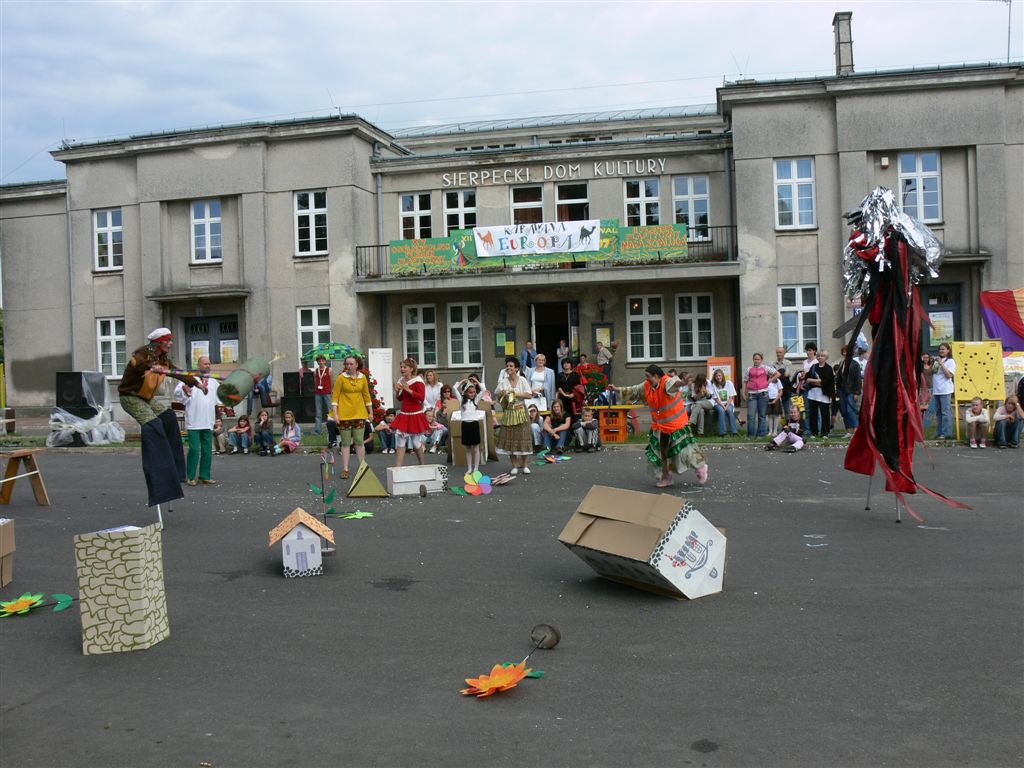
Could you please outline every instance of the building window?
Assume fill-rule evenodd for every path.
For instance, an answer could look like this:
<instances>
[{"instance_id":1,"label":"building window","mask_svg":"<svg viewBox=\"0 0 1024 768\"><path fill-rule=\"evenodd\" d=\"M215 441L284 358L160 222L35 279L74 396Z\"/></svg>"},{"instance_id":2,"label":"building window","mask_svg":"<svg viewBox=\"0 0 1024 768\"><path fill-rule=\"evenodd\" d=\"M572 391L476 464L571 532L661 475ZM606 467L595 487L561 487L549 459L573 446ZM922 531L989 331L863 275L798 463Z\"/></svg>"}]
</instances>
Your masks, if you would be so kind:
<instances>
[{"instance_id":1,"label":"building window","mask_svg":"<svg viewBox=\"0 0 1024 768\"><path fill-rule=\"evenodd\" d=\"M714 347L712 305L712 294L676 294L676 313L678 344L678 359L711 357Z\"/></svg>"},{"instance_id":2,"label":"building window","mask_svg":"<svg viewBox=\"0 0 1024 768\"><path fill-rule=\"evenodd\" d=\"M938 152L927 152L899 153L899 186L901 198L901 208L907 213L923 222L937 222L942 220L941 197L940 161Z\"/></svg>"},{"instance_id":3,"label":"building window","mask_svg":"<svg viewBox=\"0 0 1024 768\"><path fill-rule=\"evenodd\" d=\"M625 179L625 209L627 226L648 226L660 224L660 181L656 177L647 179Z\"/></svg>"},{"instance_id":4,"label":"building window","mask_svg":"<svg viewBox=\"0 0 1024 768\"><path fill-rule=\"evenodd\" d=\"M785 347L788 354L801 352L808 342L819 343L818 315L818 287L814 285L779 287L779 305L780 345Z\"/></svg>"},{"instance_id":5,"label":"building window","mask_svg":"<svg viewBox=\"0 0 1024 768\"><path fill-rule=\"evenodd\" d=\"M660 296L632 296L627 299L627 319L629 331L629 352L628 361L635 362L664 359L662 300Z\"/></svg>"},{"instance_id":6,"label":"building window","mask_svg":"<svg viewBox=\"0 0 1024 768\"><path fill-rule=\"evenodd\" d=\"M328 231L326 190L296 192L294 196L295 210L296 254L301 255L326 254L328 250Z\"/></svg>"},{"instance_id":7,"label":"building window","mask_svg":"<svg viewBox=\"0 0 1024 768\"><path fill-rule=\"evenodd\" d=\"M584 183L577 183L557 184L556 189L556 220L560 222L567 221L578 221L589 220L590 216L589 208L588 185Z\"/></svg>"},{"instance_id":8,"label":"building window","mask_svg":"<svg viewBox=\"0 0 1024 768\"><path fill-rule=\"evenodd\" d=\"M709 178L705 176L682 176L673 178L673 202L675 223L687 225L687 239L693 241L709 239Z\"/></svg>"},{"instance_id":9,"label":"building window","mask_svg":"<svg viewBox=\"0 0 1024 768\"><path fill-rule=\"evenodd\" d=\"M412 358L422 367L433 367L437 365L436 324L435 306L431 305L408 305L403 307L404 353L404 357Z\"/></svg>"},{"instance_id":10,"label":"building window","mask_svg":"<svg viewBox=\"0 0 1024 768\"><path fill-rule=\"evenodd\" d=\"M97 343L99 367L106 377L120 377L127 364L125 320L122 316L115 318L102 318L97 320Z\"/></svg>"},{"instance_id":11,"label":"building window","mask_svg":"<svg viewBox=\"0 0 1024 768\"><path fill-rule=\"evenodd\" d=\"M331 340L330 316L329 307L325 306L298 307L298 332L299 354L300 358L315 347Z\"/></svg>"},{"instance_id":12,"label":"building window","mask_svg":"<svg viewBox=\"0 0 1024 768\"><path fill-rule=\"evenodd\" d=\"M192 203L192 263L218 262L222 260L221 207L220 199L197 201Z\"/></svg>"},{"instance_id":13,"label":"building window","mask_svg":"<svg viewBox=\"0 0 1024 768\"><path fill-rule=\"evenodd\" d=\"M793 228L812 227L816 226L815 211L814 166L813 157L775 160L775 190L776 224L777 228Z\"/></svg>"},{"instance_id":14,"label":"building window","mask_svg":"<svg viewBox=\"0 0 1024 768\"><path fill-rule=\"evenodd\" d=\"M94 246L95 268L99 270L119 270L123 268L123 242L122 213L120 208L105 210L94 211Z\"/></svg>"},{"instance_id":15,"label":"building window","mask_svg":"<svg viewBox=\"0 0 1024 768\"><path fill-rule=\"evenodd\" d=\"M476 208L475 189L468 189L464 190L454 191L444 193L446 237L454 230L472 228L476 226Z\"/></svg>"},{"instance_id":16,"label":"building window","mask_svg":"<svg viewBox=\"0 0 1024 768\"><path fill-rule=\"evenodd\" d=\"M403 194L400 199L401 209L401 226L403 239L422 239L432 237L431 220L431 202L430 193L416 193L414 194Z\"/></svg>"},{"instance_id":17,"label":"building window","mask_svg":"<svg viewBox=\"0 0 1024 768\"><path fill-rule=\"evenodd\" d=\"M479 303L448 304L449 361L452 366L472 365L477 366L482 365L482 346L481 307Z\"/></svg>"},{"instance_id":18,"label":"building window","mask_svg":"<svg viewBox=\"0 0 1024 768\"><path fill-rule=\"evenodd\" d=\"M542 186L512 187L511 192L512 224L528 224L539 223L543 221L543 195Z\"/></svg>"}]
</instances>

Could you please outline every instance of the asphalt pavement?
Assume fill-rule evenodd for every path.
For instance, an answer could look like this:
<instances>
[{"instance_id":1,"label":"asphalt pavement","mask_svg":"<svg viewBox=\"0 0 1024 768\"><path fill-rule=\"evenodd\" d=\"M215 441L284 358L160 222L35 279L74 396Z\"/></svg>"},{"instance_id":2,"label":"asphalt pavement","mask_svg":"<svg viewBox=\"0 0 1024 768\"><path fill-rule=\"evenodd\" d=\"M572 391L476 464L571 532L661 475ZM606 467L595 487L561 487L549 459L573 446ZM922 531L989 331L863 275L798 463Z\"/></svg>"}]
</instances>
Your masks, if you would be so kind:
<instances>
[{"instance_id":1,"label":"asphalt pavement","mask_svg":"<svg viewBox=\"0 0 1024 768\"><path fill-rule=\"evenodd\" d=\"M214 457L215 486L187 488L187 498L165 514L164 568L171 637L146 651L83 657L78 606L57 614L46 608L0 620L0 766L78 766L1020 766L1024 760L1024 513L1022 509L1024 450L944 448L918 454L918 479L974 508L960 511L921 494L910 502L925 522L897 516L893 500L876 483L866 511L867 479L841 470L843 449L817 445L793 455L748 448L709 450L711 480L700 490L691 474L671 490L728 533L725 591L693 601L667 599L599 578L556 537L592 484L655 493L638 449L606 450L535 470L485 497L431 496L341 500L340 510L373 512L373 518L331 521L339 548L319 578L283 579L279 547L267 547L268 532L296 506L316 510L319 455ZM72 536L127 523L151 523L138 451L52 452L39 457L53 506L37 507L25 480L18 482L11 505L0 511L17 522L14 582L0 591L3 601L31 592L78 594ZM482 701L459 694L465 680L530 652L530 629L541 621L558 627L563 641L552 651L536 650L529 663L546 674ZM382 480L394 457L377 454L369 461Z\"/></svg>"}]
</instances>

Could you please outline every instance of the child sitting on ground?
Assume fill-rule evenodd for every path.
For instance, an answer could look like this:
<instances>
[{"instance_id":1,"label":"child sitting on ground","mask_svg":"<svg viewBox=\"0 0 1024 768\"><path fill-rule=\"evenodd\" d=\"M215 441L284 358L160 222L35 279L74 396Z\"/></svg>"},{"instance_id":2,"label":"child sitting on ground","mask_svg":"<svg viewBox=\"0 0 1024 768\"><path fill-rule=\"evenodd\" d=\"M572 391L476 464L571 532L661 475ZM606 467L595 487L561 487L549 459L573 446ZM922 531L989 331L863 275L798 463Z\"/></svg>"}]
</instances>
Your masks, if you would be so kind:
<instances>
[{"instance_id":1,"label":"child sitting on ground","mask_svg":"<svg viewBox=\"0 0 1024 768\"><path fill-rule=\"evenodd\" d=\"M966 411L965 418L967 425L967 435L971 449L980 448L985 450L989 424L989 415L980 397L975 397Z\"/></svg>"},{"instance_id":2,"label":"child sitting on ground","mask_svg":"<svg viewBox=\"0 0 1024 768\"><path fill-rule=\"evenodd\" d=\"M269 456L274 445L272 424L268 410L262 410L258 413L256 422L254 425L255 443L259 450L260 456Z\"/></svg>"},{"instance_id":3,"label":"child sitting on ground","mask_svg":"<svg viewBox=\"0 0 1024 768\"><path fill-rule=\"evenodd\" d=\"M788 421L770 443L764 449L772 452L785 444L784 451L790 453L800 450L804 445L801 415L799 408L791 405Z\"/></svg>"},{"instance_id":4,"label":"child sitting on ground","mask_svg":"<svg viewBox=\"0 0 1024 768\"><path fill-rule=\"evenodd\" d=\"M226 432L223 425L222 419L218 417L215 421L213 433L214 453L220 455L228 452L228 441Z\"/></svg>"},{"instance_id":5,"label":"child sitting on ground","mask_svg":"<svg viewBox=\"0 0 1024 768\"><path fill-rule=\"evenodd\" d=\"M248 454L253 437L253 431L248 416L243 415L238 418L237 424L228 430L228 437L232 446L231 454L237 454L241 448L242 454Z\"/></svg>"},{"instance_id":6,"label":"child sitting on ground","mask_svg":"<svg viewBox=\"0 0 1024 768\"><path fill-rule=\"evenodd\" d=\"M538 408L535 404L529 404L528 411L529 423L531 428L533 447L535 452L541 449L544 443L543 434L543 421L540 416Z\"/></svg>"},{"instance_id":7,"label":"child sitting on ground","mask_svg":"<svg viewBox=\"0 0 1024 768\"><path fill-rule=\"evenodd\" d=\"M601 446L599 425L593 411L590 407L585 407L582 412L580 419L573 424L573 430L578 448L588 452L592 450L599 450Z\"/></svg>"},{"instance_id":8,"label":"child sitting on ground","mask_svg":"<svg viewBox=\"0 0 1024 768\"><path fill-rule=\"evenodd\" d=\"M301 427L295 420L294 414L290 409L283 413L284 422L282 438L274 448L274 455L279 455L282 453L293 453L297 451L301 442Z\"/></svg>"},{"instance_id":9,"label":"child sitting on ground","mask_svg":"<svg viewBox=\"0 0 1024 768\"><path fill-rule=\"evenodd\" d=\"M385 412L383 421L377 424L373 430L379 434L383 454L394 454L396 451L396 438L395 433L391 426L396 417L396 412L394 408L389 408Z\"/></svg>"},{"instance_id":10,"label":"child sitting on ground","mask_svg":"<svg viewBox=\"0 0 1024 768\"><path fill-rule=\"evenodd\" d=\"M425 414L430 430L427 439L430 453L437 453L439 448L443 448L446 444L448 432L448 428L437 419L436 409L426 409Z\"/></svg>"}]
</instances>

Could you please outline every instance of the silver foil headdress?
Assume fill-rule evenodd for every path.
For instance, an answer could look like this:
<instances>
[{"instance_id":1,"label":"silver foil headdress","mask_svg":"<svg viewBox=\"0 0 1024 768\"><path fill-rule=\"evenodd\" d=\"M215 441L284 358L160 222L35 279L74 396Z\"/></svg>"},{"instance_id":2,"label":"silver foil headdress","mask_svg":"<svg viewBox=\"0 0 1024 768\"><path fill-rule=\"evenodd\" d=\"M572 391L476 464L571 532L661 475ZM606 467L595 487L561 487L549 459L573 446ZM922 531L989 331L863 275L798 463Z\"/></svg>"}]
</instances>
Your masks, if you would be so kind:
<instances>
[{"instance_id":1,"label":"silver foil headdress","mask_svg":"<svg viewBox=\"0 0 1024 768\"><path fill-rule=\"evenodd\" d=\"M873 257L880 272L893 266L885 255L885 240L890 231L898 232L908 243L910 250L910 279L907 284L908 291L922 280L925 273L935 278L944 255L944 247L928 227L899 208L894 193L886 187L877 187L862 200L858 207L844 214L851 227L859 231L862 236L856 243L852 240L845 246L843 254L843 291L847 298L855 299L868 290L871 276L869 264L857 251L877 247L879 252Z\"/></svg>"}]
</instances>

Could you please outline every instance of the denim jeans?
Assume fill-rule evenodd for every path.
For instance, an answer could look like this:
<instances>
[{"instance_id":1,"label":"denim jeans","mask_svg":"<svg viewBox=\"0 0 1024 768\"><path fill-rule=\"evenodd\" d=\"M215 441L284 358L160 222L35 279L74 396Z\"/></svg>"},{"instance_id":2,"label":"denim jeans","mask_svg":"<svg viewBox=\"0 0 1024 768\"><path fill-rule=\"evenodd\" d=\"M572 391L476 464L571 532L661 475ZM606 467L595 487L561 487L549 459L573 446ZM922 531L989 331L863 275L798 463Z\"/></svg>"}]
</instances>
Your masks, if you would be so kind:
<instances>
[{"instance_id":1,"label":"denim jeans","mask_svg":"<svg viewBox=\"0 0 1024 768\"><path fill-rule=\"evenodd\" d=\"M315 419L314 430L315 434L322 434L324 418L331 412L331 395L327 394L314 394L316 414Z\"/></svg>"},{"instance_id":2,"label":"denim jeans","mask_svg":"<svg viewBox=\"0 0 1024 768\"><path fill-rule=\"evenodd\" d=\"M936 403L937 413L936 437L950 437L953 433L953 427L951 419L951 401L952 395L933 395L933 399Z\"/></svg>"},{"instance_id":3,"label":"denim jeans","mask_svg":"<svg viewBox=\"0 0 1024 768\"><path fill-rule=\"evenodd\" d=\"M995 423L995 432L997 445L1001 446L1009 444L1015 447L1019 445L1024 421L1019 419L1011 424L1008 420L1000 420Z\"/></svg>"},{"instance_id":4,"label":"denim jeans","mask_svg":"<svg viewBox=\"0 0 1024 768\"><path fill-rule=\"evenodd\" d=\"M930 396L927 407L923 415L923 424L925 427L929 427L936 416L937 401L935 396Z\"/></svg>"},{"instance_id":5,"label":"denim jeans","mask_svg":"<svg viewBox=\"0 0 1024 768\"><path fill-rule=\"evenodd\" d=\"M382 450L396 450L396 439L393 431L382 430L377 434L379 434Z\"/></svg>"},{"instance_id":6,"label":"denim jeans","mask_svg":"<svg viewBox=\"0 0 1024 768\"><path fill-rule=\"evenodd\" d=\"M726 407L716 404L714 405L717 414L719 435L723 436L727 434L726 425L726 414L728 418L729 425L728 432L734 435L738 433L738 427L733 404L729 403Z\"/></svg>"},{"instance_id":7,"label":"denim jeans","mask_svg":"<svg viewBox=\"0 0 1024 768\"><path fill-rule=\"evenodd\" d=\"M543 433L544 445L549 450L556 448L562 449L567 445L570 434L570 430L565 430L557 434L557 438L546 432Z\"/></svg>"},{"instance_id":8,"label":"denim jeans","mask_svg":"<svg viewBox=\"0 0 1024 768\"><path fill-rule=\"evenodd\" d=\"M235 448L248 449L251 444L251 440L248 434L242 433L235 433L233 432L228 434L231 445Z\"/></svg>"},{"instance_id":9,"label":"denim jeans","mask_svg":"<svg viewBox=\"0 0 1024 768\"><path fill-rule=\"evenodd\" d=\"M767 409L768 401L767 392L763 392L749 395L747 404L748 414L747 430L750 437L756 436L763 437L767 435Z\"/></svg>"},{"instance_id":10,"label":"denim jeans","mask_svg":"<svg viewBox=\"0 0 1024 768\"><path fill-rule=\"evenodd\" d=\"M840 398L840 408L844 424L847 430L855 430L859 423L859 416L856 401L856 395L852 393L841 393Z\"/></svg>"}]
</instances>

